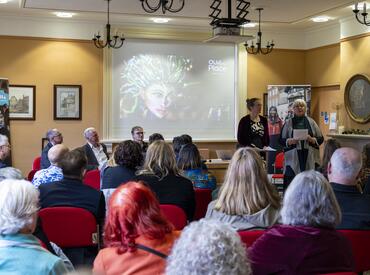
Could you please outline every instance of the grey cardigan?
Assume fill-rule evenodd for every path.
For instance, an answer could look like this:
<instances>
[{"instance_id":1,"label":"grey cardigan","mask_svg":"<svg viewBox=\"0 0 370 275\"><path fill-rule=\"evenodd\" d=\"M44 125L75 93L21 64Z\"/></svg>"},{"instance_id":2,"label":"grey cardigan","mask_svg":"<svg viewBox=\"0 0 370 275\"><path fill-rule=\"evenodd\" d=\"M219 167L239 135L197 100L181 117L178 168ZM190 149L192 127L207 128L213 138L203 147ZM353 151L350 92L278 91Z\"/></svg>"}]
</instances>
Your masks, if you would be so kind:
<instances>
[{"instance_id":1,"label":"grey cardigan","mask_svg":"<svg viewBox=\"0 0 370 275\"><path fill-rule=\"evenodd\" d=\"M270 205L263 209L258 212L251 215L228 215L214 209L215 203L216 205L216 200L211 202L208 206L207 212L205 218L217 220L221 222L230 224L234 229L238 231L247 230L254 228L267 228L275 224L280 222L280 209L275 208Z\"/></svg>"}]
</instances>

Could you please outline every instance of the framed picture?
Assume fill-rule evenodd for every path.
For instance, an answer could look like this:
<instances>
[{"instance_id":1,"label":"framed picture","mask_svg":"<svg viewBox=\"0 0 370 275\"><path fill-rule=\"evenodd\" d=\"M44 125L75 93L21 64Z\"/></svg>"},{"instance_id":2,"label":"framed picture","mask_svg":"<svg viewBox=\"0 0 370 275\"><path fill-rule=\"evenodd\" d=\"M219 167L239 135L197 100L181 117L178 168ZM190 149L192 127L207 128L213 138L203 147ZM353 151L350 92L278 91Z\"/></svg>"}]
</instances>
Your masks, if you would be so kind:
<instances>
[{"instance_id":1,"label":"framed picture","mask_svg":"<svg viewBox=\"0 0 370 275\"><path fill-rule=\"evenodd\" d=\"M9 85L9 119L14 120L35 120L36 96L35 98L36 87L31 85Z\"/></svg>"},{"instance_id":2,"label":"framed picture","mask_svg":"<svg viewBox=\"0 0 370 275\"><path fill-rule=\"evenodd\" d=\"M349 79L347 83L345 88L344 101L346 110L350 117L355 121L359 123L366 123L370 121L370 80L366 75L356 74Z\"/></svg>"},{"instance_id":3,"label":"framed picture","mask_svg":"<svg viewBox=\"0 0 370 275\"><path fill-rule=\"evenodd\" d=\"M54 120L81 120L82 116L82 89L81 85L54 85Z\"/></svg>"}]
</instances>

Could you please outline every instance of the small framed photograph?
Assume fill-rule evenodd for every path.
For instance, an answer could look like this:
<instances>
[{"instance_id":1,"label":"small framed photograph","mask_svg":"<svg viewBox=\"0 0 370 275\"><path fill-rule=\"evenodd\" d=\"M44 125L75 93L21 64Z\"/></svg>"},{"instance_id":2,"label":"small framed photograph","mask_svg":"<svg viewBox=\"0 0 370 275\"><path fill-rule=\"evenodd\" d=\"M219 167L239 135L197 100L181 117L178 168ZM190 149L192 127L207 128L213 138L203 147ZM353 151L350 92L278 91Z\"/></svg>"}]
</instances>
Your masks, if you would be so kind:
<instances>
[{"instance_id":1,"label":"small framed photograph","mask_svg":"<svg viewBox=\"0 0 370 275\"><path fill-rule=\"evenodd\" d=\"M82 85L54 85L54 120L82 120Z\"/></svg>"},{"instance_id":2,"label":"small framed photograph","mask_svg":"<svg viewBox=\"0 0 370 275\"><path fill-rule=\"evenodd\" d=\"M14 120L35 120L36 96L35 98L36 86L29 85L9 85L9 119Z\"/></svg>"}]
</instances>

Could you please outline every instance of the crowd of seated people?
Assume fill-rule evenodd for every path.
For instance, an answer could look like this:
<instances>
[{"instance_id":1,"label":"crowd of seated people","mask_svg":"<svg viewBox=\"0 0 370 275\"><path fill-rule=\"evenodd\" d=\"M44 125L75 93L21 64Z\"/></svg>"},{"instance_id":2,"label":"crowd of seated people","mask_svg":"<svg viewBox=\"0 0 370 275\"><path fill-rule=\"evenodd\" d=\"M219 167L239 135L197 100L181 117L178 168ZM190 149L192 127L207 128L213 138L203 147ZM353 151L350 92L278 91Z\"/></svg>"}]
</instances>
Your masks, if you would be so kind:
<instances>
[{"instance_id":1,"label":"crowd of seated people","mask_svg":"<svg viewBox=\"0 0 370 275\"><path fill-rule=\"evenodd\" d=\"M216 198L209 204L205 219L193 222L196 205L195 188L215 188L216 182L200 159L199 151L189 135L182 135L174 138L172 146L158 132L151 136L149 145L143 141L144 131L142 127L136 126L131 130L132 138L117 145L109 159L105 145L100 142L97 131L93 128L87 128L84 133L87 143L82 147L70 151L63 144L51 143L47 151L49 166L35 174L33 185L27 183L27 195L20 184L14 184L14 191L3 190L0 184L0 209L0 213L10 207L26 207L21 204L13 206L17 197L10 199L7 192L19 192L21 201L31 200L42 208L68 206L84 208L93 214L102 231L103 247L99 252L97 247L63 248L63 251L75 266L86 265L96 274L319 274L342 271L354 271L354 263L351 248L347 240L336 229L370 229L370 197L361 193L357 185L362 165L361 155L357 150L339 146L333 140L326 143L325 163L320 170L329 179L330 183L318 172L308 171L297 174L287 189L282 202L275 188L270 182L259 153L250 148L239 148L231 159L224 181L216 193ZM2 220L0 224L0 256L0 272L5 268L19 268L21 273L29 263L19 264L27 249L34 249L33 254L42 251L37 268L44 268L38 274L64 274L70 268L57 257L55 251L49 248L49 241L42 236L42 229L36 221L28 218L28 214L14 220L19 222L26 217L32 226L23 224L15 231L2 231ZM160 204L174 204L183 210L189 223L182 232L177 231L160 209ZM247 250L236 231L255 230L265 230L260 238ZM83 184L84 172L90 169L100 169L101 177L100 191ZM9 167L0 169L0 181L8 178L21 179L19 170ZM9 156L10 142L0 136L0 158ZM31 235L36 229L37 235L53 254L47 254L46 250L38 249L39 245ZM52 129L49 141L56 137L63 141L60 132ZM13 246L9 246L8 239L25 237ZM19 254L8 255L11 249L19 249ZM37 209L31 208L31 217L37 216ZM0 219L13 212L2 212Z\"/></svg>"}]
</instances>

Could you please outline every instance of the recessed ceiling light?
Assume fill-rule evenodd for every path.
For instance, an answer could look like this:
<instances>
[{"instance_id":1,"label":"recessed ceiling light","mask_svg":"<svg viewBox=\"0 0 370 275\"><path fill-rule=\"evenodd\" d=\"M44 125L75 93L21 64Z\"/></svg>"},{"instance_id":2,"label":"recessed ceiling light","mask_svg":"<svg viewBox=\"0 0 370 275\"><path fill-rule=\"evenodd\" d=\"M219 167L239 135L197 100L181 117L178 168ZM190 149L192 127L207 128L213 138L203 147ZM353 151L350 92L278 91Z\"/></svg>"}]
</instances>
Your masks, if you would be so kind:
<instances>
[{"instance_id":1,"label":"recessed ceiling light","mask_svg":"<svg viewBox=\"0 0 370 275\"><path fill-rule=\"evenodd\" d=\"M74 14L75 13L63 12L55 12L54 14L59 17L66 18L71 18Z\"/></svg>"},{"instance_id":2,"label":"recessed ceiling light","mask_svg":"<svg viewBox=\"0 0 370 275\"><path fill-rule=\"evenodd\" d=\"M357 6L358 11L359 10L362 10L364 5L364 3L367 3L365 4L370 5L369 3L365 2L359 2ZM351 5L350 7L353 11L355 9L355 5Z\"/></svg>"},{"instance_id":3,"label":"recessed ceiling light","mask_svg":"<svg viewBox=\"0 0 370 275\"><path fill-rule=\"evenodd\" d=\"M325 22L329 21L329 17L325 16L320 16L318 17L312 18L313 23L314 22L319 22L317 23L321 22Z\"/></svg>"},{"instance_id":4,"label":"recessed ceiling light","mask_svg":"<svg viewBox=\"0 0 370 275\"><path fill-rule=\"evenodd\" d=\"M164 23L168 23L169 21L169 19L167 18L151 18L151 20L155 23L163 24Z\"/></svg>"},{"instance_id":5,"label":"recessed ceiling light","mask_svg":"<svg viewBox=\"0 0 370 275\"><path fill-rule=\"evenodd\" d=\"M247 28L252 28L256 26L258 24L254 23L250 23L252 22L241 25L242 27Z\"/></svg>"},{"instance_id":6,"label":"recessed ceiling light","mask_svg":"<svg viewBox=\"0 0 370 275\"><path fill-rule=\"evenodd\" d=\"M9 0L0 0L0 4L5 4L11 1Z\"/></svg>"}]
</instances>

